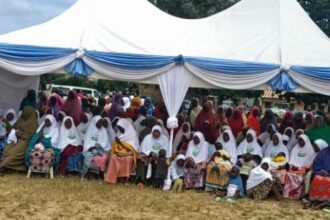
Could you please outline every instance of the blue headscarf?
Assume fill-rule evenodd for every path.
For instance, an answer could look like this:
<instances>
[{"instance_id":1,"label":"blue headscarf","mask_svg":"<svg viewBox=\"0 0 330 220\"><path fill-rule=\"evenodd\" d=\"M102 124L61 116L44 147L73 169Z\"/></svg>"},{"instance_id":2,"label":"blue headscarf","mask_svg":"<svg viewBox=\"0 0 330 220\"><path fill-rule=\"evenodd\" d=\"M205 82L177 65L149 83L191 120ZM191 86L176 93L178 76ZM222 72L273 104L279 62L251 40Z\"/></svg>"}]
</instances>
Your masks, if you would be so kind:
<instances>
[{"instance_id":1,"label":"blue headscarf","mask_svg":"<svg viewBox=\"0 0 330 220\"><path fill-rule=\"evenodd\" d=\"M244 189L241 177L239 174L239 171L238 174L236 177L232 178L230 178L229 183L230 184L236 185L238 189L240 192L240 197L243 198L244 196ZM233 165L233 169L235 166L240 172L240 168L239 167L235 165L234 167Z\"/></svg>"}]
</instances>

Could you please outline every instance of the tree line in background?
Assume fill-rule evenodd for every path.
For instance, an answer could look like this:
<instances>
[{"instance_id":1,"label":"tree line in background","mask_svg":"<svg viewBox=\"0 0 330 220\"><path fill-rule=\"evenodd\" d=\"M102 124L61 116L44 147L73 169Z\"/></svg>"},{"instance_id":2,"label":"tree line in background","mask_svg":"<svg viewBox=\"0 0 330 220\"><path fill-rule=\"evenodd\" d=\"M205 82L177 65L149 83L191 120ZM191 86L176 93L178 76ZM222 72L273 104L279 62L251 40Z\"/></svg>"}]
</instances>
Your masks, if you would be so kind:
<instances>
[{"instance_id":1,"label":"tree line in background","mask_svg":"<svg viewBox=\"0 0 330 220\"><path fill-rule=\"evenodd\" d=\"M191 19L207 17L217 13L227 8L240 1L241 0L148 0L153 4L162 10L170 14L178 17ZM330 0L298 0L298 1L304 9L318 26L330 37Z\"/></svg>"},{"instance_id":2,"label":"tree line in background","mask_svg":"<svg viewBox=\"0 0 330 220\"><path fill-rule=\"evenodd\" d=\"M170 14L178 17L191 19L207 17L217 13L227 8L240 1L241 0L148 0L153 4L162 10ZM91 80L83 77L63 75L60 76L56 75L43 75L41 78L43 90L46 84L51 84L70 85L94 88L103 93L110 91L123 91L130 94L138 92L138 86L134 83L103 80ZM330 28L329 24L330 14L330 0L297 0L307 12L317 25L330 37ZM245 91L223 90L195 89L190 89L188 93L203 95L201 96L213 95L218 96L220 100L230 98L234 99L236 97L256 98L262 96L262 91ZM284 93L286 94L280 97L289 101L293 96L299 101L309 104L314 102L321 103L327 103L330 97L321 95L316 96L311 94L304 94Z\"/></svg>"}]
</instances>

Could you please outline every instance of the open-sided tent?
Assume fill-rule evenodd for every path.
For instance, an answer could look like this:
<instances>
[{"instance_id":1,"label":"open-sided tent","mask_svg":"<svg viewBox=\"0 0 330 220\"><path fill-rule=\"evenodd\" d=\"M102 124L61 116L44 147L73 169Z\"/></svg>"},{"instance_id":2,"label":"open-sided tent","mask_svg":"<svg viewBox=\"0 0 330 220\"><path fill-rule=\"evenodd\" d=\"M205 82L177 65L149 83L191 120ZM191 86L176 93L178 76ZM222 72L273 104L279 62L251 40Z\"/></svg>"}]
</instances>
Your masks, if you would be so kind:
<instances>
[{"instance_id":1,"label":"open-sided tent","mask_svg":"<svg viewBox=\"0 0 330 220\"><path fill-rule=\"evenodd\" d=\"M177 124L175 117L189 86L202 87L214 87L232 89L272 88L282 90L301 90L330 95L330 42L326 35L316 26L296 0L243 0L226 10L207 18L190 20L174 17L161 11L146 0L80 0L66 12L46 23L0 36L0 67L16 74L34 76L46 73L62 71L83 75L91 75L119 80L138 82L159 83L170 117L168 124L172 128Z\"/></svg>"}]
</instances>

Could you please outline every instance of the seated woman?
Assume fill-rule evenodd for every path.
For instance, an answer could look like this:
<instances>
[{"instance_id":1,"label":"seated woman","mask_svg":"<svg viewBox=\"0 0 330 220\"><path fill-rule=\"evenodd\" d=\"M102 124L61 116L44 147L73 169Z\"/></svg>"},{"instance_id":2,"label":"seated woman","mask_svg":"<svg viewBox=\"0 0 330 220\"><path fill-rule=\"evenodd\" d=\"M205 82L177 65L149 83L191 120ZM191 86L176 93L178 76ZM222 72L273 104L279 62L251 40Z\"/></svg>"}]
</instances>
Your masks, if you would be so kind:
<instances>
[{"instance_id":1,"label":"seated woman","mask_svg":"<svg viewBox=\"0 0 330 220\"><path fill-rule=\"evenodd\" d=\"M176 153L180 151L181 149L182 144L189 140L191 132L191 128L189 123L188 122L184 122L182 125L182 126L176 135L174 139L172 153Z\"/></svg>"},{"instance_id":2,"label":"seated woman","mask_svg":"<svg viewBox=\"0 0 330 220\"><path fill-rule=\"evenodd\" d=\"M224 150L228 152L230 156L230 160L232 164L236 164L237 160L237 147L236 140L231 130L229 129L227 129L223 131L223 132L216 142L218 142L219 141L223 147Z\"/></svg>"},{"instance_id":3,"label":"seated woman","mask_svg":"<svg viewBox=\"0 0 330 220\"><path fill-rule=\"evenodd\" d=\"M185 166L184 171L184 180L185 188L189 189L192 188L200 188L204 187L204 179L207 160L208 154L208 149L209 143L205 141L203 134L200 132L196 132L193 136L193 140L189 142L188 149L187 149Z\"/></svg>"},{"instance_id":4,"label":"seated woman","mask_svg":"<svg viewBox=\"0 0 330 220\"><path fill-rule=\"evenodd\" d=\"M88 113L83 113L82 120L78 126L77 127L78 133L81 140L84 141L85 135L87 131L92 118L92 114Z\"/></svg>"},{"instance_id":5,"label":"seated woman","mask_svg":"<svg viewBox=\"0 0 330 220\"><path fill-rule=\"evenodd\" d=\"M175 192L182 192L183 186L184 169L185 157L183 154L178 154L175 159L175 160L172 161L170 168L170 177L173 184L172 191Z\"/></svg>"},{"instance_id":6,"label":"seated woman","mask_svg":"<svg viewBox=\"0 0 330 220\"><path fill-rule=\"evenodd\" d=\"M277 163L281 163L278 165L283 165L289 161L289 153L287 148L283 143L282 139L282 135L278 133L275 133L273 137L271 142L267 148L267 149L264 156L270 158L273 162ZM285 158L285 160L283 161L274 161L274 159L281 153L283 153Z\"/></svg>"},{"instance_id":7,"label":"seated woman","mask_svg":"<svg viewBox=\"0 0 330 220\"><path fill-rule=\"evenodd\" d=\"M297 143L297 141L294 133L294 129L291 127L287 127L284 132L284 135L287 135L289 138L289 140L286 146L287 146L289 152L290 154L293 148Z\"/></svg>"},{"instance_id":8,"label":"seated woman","mask_svg":"<svg viewBox=\"0 0 330 220\"><path fill-rule=\"evenodd\" d=\"M285 177L283 189L283 197L291 199L296 199L296 200L300 199L302 195L303 185L303 180L304 174L308 172L310 169L316 154L312 145L309 139L306 135L302 134L298 139L298 143L293 149L290 156L289 165L289 169Z\"/></svg>"},{"instance_id":9,"label":"seated woman","mask_svg":"<svg viewBox=\"0 0 330 220\"><path fill-rule=\"evenodd\" d=\"M92 120L86 133L84 141L84 145L83 152L84 160L81 172L81 178L84 179L89 169L93 168L97 173L106 171L105 170L108 152L110 151L110 145L109 140L106 129L103 126L103 120L101 116L95 116Z\"/></svg>"},{"instance_id":10,"label":"seated woman","mask_svg":"<svg viewBox=\"0 0 330 220\"><path fill-rule=\"evenodd\" d=\"M224 191L226 188L228 184L229 180L229 173L232 167L232 163L230 161L230 156L228 152L224 150L219 150L218 152L217 150L215 157L211 158L211 159L207 166L206 171L206 182L205 187L206 185L206 191L211 191L213 190L216 194L220 191Z\"/></svg>"},{"instance_id":11,"label":"seated woman","mask_svg":"<svg viewBox=\"0 0 330 220\"><path fill-rule=\"evenodd\" d=\"M312 176L313 176L310 188L309 194L309 198L311 202L319 207L321 207L330 201L330 159L329 161L330 155L330 148L328 145L327 147L321 150L316 157L313 162L312 167ZM326 142L322 140L316 140L315 143L319 146L323 145L322 148Z\"/></svg>"},{"instance_id":12,"label":"seated woman","mask_svg":"<svg viewBox=\"0 0 330 220\"><path fill-rule=\"evenodd\" d=\"M109 118L108 117L104 117L103 120L103 127L107 130L107 134L109 138L109 142L111 146L112 144L115 139L115 132L112 126L112 124ZM126 120L128 121L127 118Z\"/></svg>"},{"instance_id":13,"label":"seated woman","mask_svg":"<svg viewBox=\"0 0 330 220\"><path fill-rule=\"evenodd\" d=\"M80 138L76 127L73 121L72 117L64 117L63 124L60 129L60 134L58 147L61 151L61 158L60 165L58 171L59 175L64 175L66 171L67 167L68 164L72 164L72 162L69 162L73 159L71 157L79 153L83 150L82 142ZM68 169L71 170L73 169Z\"/></svg>"},{"instance_id":14,"label":"seated woman","mask_svg":"<svg viewBox=\"0 0 330 220\"><path fill-rule=\"evenodd\" d=\"M53 166L53 171L56 171L60 161L60 149L58 148L59 132L56 121L55 117L51 115L47 115L44 120L41 124L32 138L26 151L25 156L25 162L26 166L29 170L29 172L48 173Z\"/></svg>"},{"instance_id":15,"label":"seated woman","mask_svg":"<svg viewBox=\"0 0 330 220\"><path fill-rule=\"evenodd\" d=\"M270 167L271 161L270 159L266 157L261 162L261 164L252 170L248 179L246 188L247 192L247 196L254 199L259 200L267 198L272 189L274 189L275 183L272 176L270 172Z\"/></svg>"},{"instance_id":16,"label":"seated woman","mask_svg":"<svg viewBox=\"0 0 330 220\"><path fill-rule=\"evenodd\" d=\"M237 149L237 154L238 158L242 157L244 154L248 153L252 154L254 160L258 163L260 163L260 162L263 157L261 148L257 140L256 132L252 129L249 129L247 132L246 137L243 142L241 142Z\"/></svg>"},{"instance_id":17,"label":"seated woman","mask_svg":"<svg viewBox=\"0 0 330 220\"><path fill-rule=\"evenodd\" d=\"M153 184L156 177L155 177L158 164L155 163L159 157L158 153L162 149L166 151L166 158L170 158L169 145L169 140L166 136L162 134L162 129L159 125L155 125L152 129L151 134L147 135L143 140L141 146L139 150L137 165L136 180L138 187L143 187L146 181L146 178L149 179L149 183ZM150 178L147 178L147 169L150 162L151 166L151 174ZM167 168L166 171L167 173Z\"/></svg>"},{"instance_id":18,"label":"seated woman","mask_svg":"<svg viewBox=\"0 0 330 220\"><path fill-rule=\"evenodd\" d=\"M136 133L131 123L127 119L121 118L117 123L117 133L113 142L111 152L110 158L110 162L105 176L105 182L113 184L116 183L118 178L123 178L127 180L132 172L136 167L137 154L137 150L139 146L138 138Z\"/></svg>"},{"instance_id":19,"label":"seated woman","mask_svg":"<svg viewBox=\"0 0 330 220\"><path fill-rule=\"evenodd\" d=\"M5 117L3 118L3 122L4 122L6 126L7 133L8 135L11 130L14 124L16 123L17 119L16 113L14 109L10 109L5 113Z\"/></svg>"}]
</instances>

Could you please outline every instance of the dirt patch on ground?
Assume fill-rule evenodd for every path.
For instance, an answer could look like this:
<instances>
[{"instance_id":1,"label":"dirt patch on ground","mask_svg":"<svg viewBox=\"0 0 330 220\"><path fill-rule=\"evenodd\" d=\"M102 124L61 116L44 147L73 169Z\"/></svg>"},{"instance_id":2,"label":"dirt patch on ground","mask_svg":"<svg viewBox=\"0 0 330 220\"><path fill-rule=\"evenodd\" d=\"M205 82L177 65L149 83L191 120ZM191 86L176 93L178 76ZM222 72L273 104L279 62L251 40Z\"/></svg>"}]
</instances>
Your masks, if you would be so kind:
<instances>
[{"instance_id":1,"label":"dirt patch on ground","mask_svg":"<svg viewBox=\"0 0 330 220\"><path fill-rule=\"evenodd\" d=\"M248 199L239 200L234 204L230 204L223 200L221 203L215 203L214 196L207 193L185 192L181 194L175 194L149 188L142 189L138 189L133 185L126 186L122 185L108 185L99 180L80 181L79 177L74 177L56 178L52 180L45 178L37 177L29 179L22 175L16 174L10 174L0 179L0 219L183 219L187 220L196 219L253 219L257 220L276 219L330 219L330 215L328 216L321 211L307 210L303 210L302 206L299 202L289 201L282 201L278 202L273 200L255 201Z\"/></svg>"}]
</instances>

